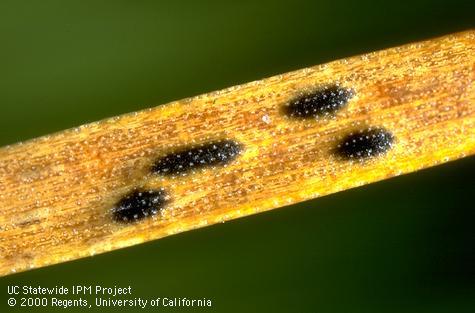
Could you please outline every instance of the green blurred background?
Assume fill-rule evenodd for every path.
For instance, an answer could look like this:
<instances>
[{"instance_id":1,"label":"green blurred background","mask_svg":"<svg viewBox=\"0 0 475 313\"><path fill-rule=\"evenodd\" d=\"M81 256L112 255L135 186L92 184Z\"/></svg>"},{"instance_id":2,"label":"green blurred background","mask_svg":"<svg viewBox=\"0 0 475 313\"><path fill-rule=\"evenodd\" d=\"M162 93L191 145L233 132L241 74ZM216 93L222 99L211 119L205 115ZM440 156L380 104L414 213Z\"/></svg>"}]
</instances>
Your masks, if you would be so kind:
<instances>
[{"instance_id":1,"label":"green blurred background","mask_svg":"<svg viewBox=\"0 0 475 313\"><path fill-rule=\"evenodd\" d=\"M474 1L304 1L190 1L186 2L170 1L10 1L0 0L0 145L5 145L115 115L340 58L475 27ZM12 309L7 306L7 286L13 284L43 286L90 284L132 286L133 296L146 298L171 297L212 298L213 308L158 310L179 312L475 312L475 237L473 201L475 162L473 157L442 166L235 221L181 234L153 242L85 259L0 278L0 311L81 312L81 309ZM100 312L143 311L138 309L106 308Z\"/></svg>"}]
</instances>

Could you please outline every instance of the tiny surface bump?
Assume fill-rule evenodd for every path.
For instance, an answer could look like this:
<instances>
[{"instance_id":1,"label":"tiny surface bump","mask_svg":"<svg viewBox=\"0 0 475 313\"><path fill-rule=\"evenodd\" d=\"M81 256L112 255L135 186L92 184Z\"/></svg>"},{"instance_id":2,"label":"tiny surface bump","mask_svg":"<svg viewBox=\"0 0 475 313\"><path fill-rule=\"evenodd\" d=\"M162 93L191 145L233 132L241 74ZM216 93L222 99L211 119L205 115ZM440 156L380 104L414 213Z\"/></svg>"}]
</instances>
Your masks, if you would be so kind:
<instances>
[{"instance_id":1,"label":"tiny surface bump","mask_svg":"<svg viewBox=\"0 0 475 313\"><path fill-rule=\"evenodd\" d=\"M154 215L164 208L167 201L167 197L165 191L162 189L155 189L153 190L135 190L125 196L116 204L112 210L113 216L116 221L123 222L128 222L145 218L145 217Z\"/></svg>"},{"instance_id":2,"label":"tiny surface bump","mask_svg":"<svg viewBox=\"0 0 475 313\"><path fill-rule=\"evenodd\" d=\"M354 159L361 160L378 156L384 154L392 148L394 140L394 136L390 132L383 128L367 128L347 135L338 145L335 150L338 157L348 160Z\"/></svg>"},{"instance_id":3,"label":"tiny surface bump","mask_svg":"<svg viewBox=\"0 0 475 313\"><path fill-rule=\"evenodd\" d=\"M346 105L349 100L354 96L354 90L335 85L329 85L312 92L306 93L296 98L283 108L285 115L294 118L301 118L305 119L332 116Z\"/></svg>"},{"instance_id":4,"label":"tiny surface bump","mask_svg":"<svg viewBox=\"0 0 475 313\"><path fill-rule=\"evenodd\" d=\"M222 140L220 141L210 142L194 147L186 148L176 152L166 155L155 162L152 168L152 173L164 175L173 175L182 174L197 169L209 166L224 165L232 161L239 155L242 150L242 148L240 144L232 140Z\"/></svg>"}]
</instances>

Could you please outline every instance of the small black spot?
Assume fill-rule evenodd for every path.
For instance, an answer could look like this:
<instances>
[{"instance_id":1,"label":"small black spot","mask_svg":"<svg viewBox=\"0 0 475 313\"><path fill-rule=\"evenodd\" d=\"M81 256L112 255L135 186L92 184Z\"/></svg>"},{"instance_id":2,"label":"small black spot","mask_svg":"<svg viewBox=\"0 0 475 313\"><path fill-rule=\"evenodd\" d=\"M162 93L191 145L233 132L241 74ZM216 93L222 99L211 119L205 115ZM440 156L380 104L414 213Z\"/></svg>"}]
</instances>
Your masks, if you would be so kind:
<instances>
[{"instance_id":1,"label":"small black spot","mask_svg":"<svg viewBox=\"0 0 475 313\"><path fill-rule=\"evenodd\" d=\"M354 90L334 85L330 85L319 89L313 92L305 94L293 100L287 105L283 107L283 110L286 115L295 118L314 118L331 116L344 107L350 99L354 96Z\"/></svg>"},{"instance_id":2,"label":"small black spot","mask_svg":"<svg viewBox=\"0 0 475 313\"><path fill-rule=\"evenodd\" d=\"M212 142L203 144L197 147L187 148L174 153L169 154L157 160L152 168L152 172L156 174L169 175L174 175L184 173L196 169L202 168L207 166L224 165L234 160L240 153L242 149L240 144L232 140L222 140L220 141Z\"/></svg>"},{"instance_id":3,"label":"small black spot","mask_svg":"<svg viewBox=\"0 0 475 313\"><path fill-rule=\"evenodd\" d=\"M115 220L121 222L126 222L140 219L157 214L161 210L162 210L167 201L167 197L165 192L162 188L157 190L134 190L119 201L112 210L113 215Z\"/></svg>"},{"instance_id":4,"label":"small black spot","mask_svg":"<svg viewBox=\"0 0 475 313\"><path fill-rule=\"evenodd\" d=\"M33 219L27 219L23 221L18 223L17 225L21 227L28 226L35 224L36 224L40 223L40 219L36 218L31 218Z\"/></svg>"},{"instance_id":5,"label":"small black spot","mask_svg":"<svg viewBox=\"0 0 475 313\"><path fill-rule=\"evenodd\" d=\"M356 159L360 160L381 155L385 153L392 148L394 139L393 135L388 131L382 128L370 128L361 130L355 133L351 133L342 140L338 145L335 152L339 157L347 160Z\"/></svg>"}]
</instances>

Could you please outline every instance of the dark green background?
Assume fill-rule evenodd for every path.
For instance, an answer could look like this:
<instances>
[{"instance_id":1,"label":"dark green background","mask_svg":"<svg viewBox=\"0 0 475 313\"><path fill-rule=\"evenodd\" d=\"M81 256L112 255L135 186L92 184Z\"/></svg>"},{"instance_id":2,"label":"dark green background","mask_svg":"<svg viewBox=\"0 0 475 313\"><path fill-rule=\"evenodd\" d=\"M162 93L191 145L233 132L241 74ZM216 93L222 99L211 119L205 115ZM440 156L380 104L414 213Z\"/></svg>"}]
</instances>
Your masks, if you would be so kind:
<instances>
[{"instance_id":1,"label":"dark green background","mask_svg":"<svg viewBox=\"0 0 475 313\"><path fill-rule=\"evenodd\" d=\"M128 112L335 59L475 27L474 1L290 1L286 3L274 1L192 1L180 3L176 1L8 1L0 0L0 145L8 144L122 113ZM0 311L32 311L36 309L11 310L6 304L8 284L25 284L49 286L83 284L132 285L135 296L147 298L158 296L213 298L213 308L175 311L262 312L475 312L475 241L473 200L475 159L469 158L442 166L258 215L190 232L107 254L0 278ZM43 312L72 312L76 310L48 309ZM102 312L133 311L125 309L107 309Z\"/></svg>"}]
</instances>

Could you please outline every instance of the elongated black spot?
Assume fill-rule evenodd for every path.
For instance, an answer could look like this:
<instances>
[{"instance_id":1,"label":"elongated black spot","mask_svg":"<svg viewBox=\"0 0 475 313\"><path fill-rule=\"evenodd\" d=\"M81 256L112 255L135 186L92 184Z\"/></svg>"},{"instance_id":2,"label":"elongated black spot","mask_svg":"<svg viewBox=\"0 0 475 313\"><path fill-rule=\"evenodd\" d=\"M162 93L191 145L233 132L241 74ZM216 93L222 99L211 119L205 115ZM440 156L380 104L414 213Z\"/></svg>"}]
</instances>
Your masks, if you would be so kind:
<instances>
[{"instance_id":1,"label":"elongated black spot","mask_svg":"<svg viewBox=\"0 0 475 313\"><path fill-rule=\"evenodd\" d=\"M381 155L385 153L392 148L394 139L393 135L388 131L382 128L368 128L348 135L340 142L335 150L339 157L347 160L356 159L360 160Z\"/></svg>"},{"instance_id":2,"label":"elongated black spot","mask_svg":"<svg viewBox=\"0 0 475 313\"><path fill-rule=\"evenodd\" d=\"M319 89L313 92L307 93L291 101L288 105L284 106L283 110L286 115L295 118L314 118L330 116L334 115L339 110L343 108L354 95L353 90L335 85L330 85Z\"/></svg>"},{"instance_id":3,"label":"elongated black spot","mask_svg":"<svg viewBox=\"0 0 475 313\"><path fill-rule=\"evenodd\" d=\"M165 192L162 188L157 190L135 190L124 197L116 204L112 210L115 221L125 222L137 220L157 214L161 210L162 210L167 201L167 197Z\"/></svg>"},{"instance_id":4,"label":"elongated black spot","mask_svg":"<svg viewBox=\"0 0 475 313\"><path fill-rule=\"evenodd\" d=\"M242 149L240 144L232 140L223 140L219 141L206 143L196 147L186 148L176 152L167 155L157 160L152 168L152 172L156 174L169 175L174 175L183 173L208 166L224 165L234 160L240 153Z\"/></svg>"}]
</instances>

